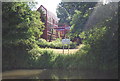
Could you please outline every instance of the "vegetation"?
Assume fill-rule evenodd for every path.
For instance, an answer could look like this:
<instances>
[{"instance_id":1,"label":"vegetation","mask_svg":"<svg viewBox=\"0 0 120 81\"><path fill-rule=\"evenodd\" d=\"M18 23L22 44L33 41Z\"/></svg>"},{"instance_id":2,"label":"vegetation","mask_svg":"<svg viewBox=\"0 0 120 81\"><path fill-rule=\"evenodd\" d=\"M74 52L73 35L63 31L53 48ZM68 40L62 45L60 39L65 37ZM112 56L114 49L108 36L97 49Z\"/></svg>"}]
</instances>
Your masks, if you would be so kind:
<instances>
[{"instance_id":1,"label":"vegetation","mask_svg":"<svg viewBox=\"0 0 120 81\"><path fill-rule=\"evenodd\" d=\"M94 8L97 3L95 2L71 2L73 3L67 2L61 2L58 7L57 10L58 19L59 17L60 19L59 23L63 23L67 24L71 26L71 29L70 38L73 39L76 37L79 37L79 34L82 32L85 25L90 15L94 9Z\"/></svg>"},{"instance_id":2,"label":"vegetation","mask_svg":"<svg viewBox=\"0 0 120 81\"><path fill-rule=\"evenodd\" d=\"M37 11L32 11L29 7L27 3L19 2L3 2L2 5L2 37L2 46L3 56L2 54L3 62L3 70L6 69L12 69L20 67L26 68L30 66L31 61L32 61L30 56L32 55L28 54L28 51L36 47L37 46L36 41L41 35L44 28L43 24L40 20L40 13L36 12Z\"/></svg>"},{"instance_id":3,"label":"vegetation","mask_svg":"<svg viewBox=\"0 0 120 81\"><path fill-rule=\"evenodd\" d=\"M93 6L87 6L87 3L84 3L85 4L79 6L77 10L76 9L78 5L83 3L76 4L73 5L77 6L72 11L75 12L71 14L71 20L67 20L65 21L72 25L71 33L71 37L79 37L83 39L84 48L83 46L79 51L74 54L67 55L59 54L55 54L54 52L50 51L42 51L40 47L44 47L61 48L61 44L59 40L54 41L49 43L42 39L40 39L40 36L44 27L42 22L41 22L39 13L37 12L31 11L26 3L3 3L3 29L2 27L3 33L3 41L2 39L3 45L2 44L3 50L3 70L13 69L28 68L48 69L52 68L57 69L83 69L92 70L90 69L108 71L112 70L113 72L117 72L118 66L118 57L117 53L118 49L117 47L118 43L118 30L117 32L118 26L117 27L118 23L117 17L118 18L117 8L117 4L115 3L111 3L104 5L100 4L99 6L95 7L94 7L96 3L95 2ZM66 7L66 3L61 3L65 7L69 9L70 9L71 5L71 4L67 3L68 7L67 5ZM91 10L88 9L92 7L94 11L99 13L95 13L91 14ZM73 48L75 44L71 43L71 48ZM106 14L106 11L110 11L109 14ZM61 12L58 7L59 15ZM89 20L89 21L86 25L87 20ZM62 22L62 19L59 21ZM95 23L93 22L91 21L95 21ZM62 13L65 14L67 13Z\"/></svg>"},{"instance_id":4,"label":"vegetation","mask_svg":"<svg viewBox=\"0 0 120 81\"><path fill-rule=\"evenodd\" d=\"M63 47L63 45L60 39L54 40L56 41L48 42L44 39L39 39L37 45L38 43L38 47L39 46L42 48L49 48L62 49ZM71 42L70 45L66 44L64 44L64 48L67 49L68 49L68 45L70 49L75 48L76 48L77 44L76 42Z\"/></svg>"},{"instance_id":5,"label":"vegetation","mask_svg":"<svg viewBox=\"0 0 120 81\"><path fill-rule=\"evenodd\" d=\"M74 62L72 66L81 68L85 68L94 69L111 70L117 71L118 67L118 61L117 56L118 58L117 52L118 48L117 47L118 43L117 42L118 38L117 40L118 34L117 36L118 31L117 30L118 28L117 21L118 23L117 18L118 18L117 13L117 3L110 3L106 5L100 4L96 4L99 6L93 6L92 11L93 11L91 14L91 11L92 10L89 10L90 7L87 8L87 10L83 7L85 6L82 6L85 10L82 11L81 9L79 10L74 10L74 12L75 12L73 16L70 24L72 24L71 32L75 31L74 32L74 35L72 32L72 37L78 36L83 39L83 43L85 46L82 51L80 48L80 51L76 53L76 60L74 60ZM66 3L61 3L66 7L69 9L69 7L67 7ZM85 3L86 5L88 4L86 3ZM89 14L88 12L90 11L90 12ZM70 66L72 64L71 62ZM83 14L86 13L87 13L87 14ZM86 12L84 11L86 10ZM65 61L64 63L66 63ZM112 68L111 66L112 64ZM95 22L92 22L93 21Z\"/></svg>"}]
</instances>

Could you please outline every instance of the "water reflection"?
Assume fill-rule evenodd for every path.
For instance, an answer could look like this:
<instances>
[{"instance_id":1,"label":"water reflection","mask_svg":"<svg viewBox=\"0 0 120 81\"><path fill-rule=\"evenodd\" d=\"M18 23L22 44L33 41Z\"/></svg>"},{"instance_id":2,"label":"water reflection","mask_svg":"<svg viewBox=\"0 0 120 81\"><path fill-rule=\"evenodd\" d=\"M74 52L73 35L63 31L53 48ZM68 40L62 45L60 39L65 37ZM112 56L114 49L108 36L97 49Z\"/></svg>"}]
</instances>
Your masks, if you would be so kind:
<instances>
[{"instance_id":1,"label":"water reflection","mask_svg":"<svg viewBox=\"0 0 120 81\"><path fill-rule=\"evenodd\" d=\"M117 72L111 72L113 71L109 72L99 71L92 70L86 71L88 70L62 70L58 69L60 70L56 69L58 70L53 69L55 70L48 69L50 70L24 70L16 71L6 72L7 76L6 76L4 72L3 74L3 79L118 79L118 76ZM18 74L16 75L14 74ZM12 74L12 78L11 76ZM19 74L19 77L18 75Z\"/></svg>"},{"instance_id":2,"label":"water reflection","mask_svg":"<svg viewBox=\"0 0 120 81\"><path fill-rule=\"evenodd\" d=\"M40 74L35 76L29 77L27 78L34 79L117 79L118 77L117 73L111 72L96 71L91 71L93 70L89 71L85 70L80 71L82 70L48 70L44 71Z\"/></svg>"},{"instance_id":3,"label":"water reflection","mask_svg":"<svg viewBox=\"0 0 120 81\"><path fill-rule=\"evenodd\" d=\"M117 79L4 79L1 81L120 81Z\"/></svg>"}]
</instances>

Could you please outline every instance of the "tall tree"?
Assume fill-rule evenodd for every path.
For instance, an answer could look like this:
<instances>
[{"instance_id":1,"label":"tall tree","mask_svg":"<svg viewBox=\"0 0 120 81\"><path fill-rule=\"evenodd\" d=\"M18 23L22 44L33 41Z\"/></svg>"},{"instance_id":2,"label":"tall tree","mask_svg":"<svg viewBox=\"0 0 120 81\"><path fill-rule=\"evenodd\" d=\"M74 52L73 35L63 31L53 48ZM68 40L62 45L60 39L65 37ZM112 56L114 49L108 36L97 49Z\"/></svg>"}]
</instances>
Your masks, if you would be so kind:
<instances>
[{"instance_id":1,"label":"tall tree","mask_svg":"<svg viewBox=\"0 0 120 81\"><path fill-rule=\"evenodd\" d=\"M84 27L87 20L91 14L94 8L97 3L95 2L71 2L73 3L69 2L61 2L58 7L57 10L58 19L59 17L60 19L59 23L68 23L66 24L71 25L71 37L78 37L78 36Z\"/></svg>"},{"instance_id":2,"label":"tall tree","mask_svg":"<svg viewBox=\"0 0 120 81\"><path fill-rule=\"evenodd\" d=\"M3 15L2 13L3 26L2 31L3 29L3 43L6 43L4 42L9 43L7 42L12 43L19 42L23 40L27 40L33 38L34 40L39 38L42 33L43 28L43 24L40 20L40 15L39 13L35 11L31 11L31 10L27 4L28 3L16 2L9 2L8 3L4 3L2 4L3 8L2 6L2 11Z\"/></svg>"},{"instance_id":3,"label":"tall tree","mask_svg":"<svg viewBox=\"0 0 120 81\"><path fill-rule=\"evenodd\" d=\"M39 37L40 39L40 35L41 35L44 28L43 24L40 19L40 13L36 11L32 11L28 5L27 3L19 2L3 2L2 5L2 59L2 69L4 70L9 69L22 68L27 67L31 67L33 59L32 55L28 53L30 52L29 51L37 46L36 42Z\"/></svg>"},{"instance_id":4,"label":"tall tree","mask_svg":"<svg viewBox=\"0 0 120 81\"><path fill-rule=\"evenodd\" d=\"M111 3L104 5L100 5L93 17L90 21L88 26L89 26L86 30L81 33L80 36L81 37L84 39L83 42L86 45L88 45L89 49L87 49L88 51L86 57L87 59L88 57L88 64L92 65L91 67L107 70L112 70L113 72L117 72L118 66L118 3ZM97 20L92 23L92 20L97 18Z\"/></svg>"}]
</instances>

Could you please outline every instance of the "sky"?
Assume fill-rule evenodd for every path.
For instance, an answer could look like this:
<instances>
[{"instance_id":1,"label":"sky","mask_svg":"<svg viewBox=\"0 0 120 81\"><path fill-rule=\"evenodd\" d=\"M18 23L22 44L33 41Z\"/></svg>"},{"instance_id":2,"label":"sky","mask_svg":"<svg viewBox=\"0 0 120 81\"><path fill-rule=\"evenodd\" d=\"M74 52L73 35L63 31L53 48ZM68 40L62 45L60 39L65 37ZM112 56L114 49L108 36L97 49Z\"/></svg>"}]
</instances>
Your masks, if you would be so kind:
<instances>
[{"instance_id":1,"label":"sky","mask_svg":"<svg viewBox=\"0 0 120 81\"><path fill-rule=\"evenodd\" d=\"M57 16L56 11L56 9L58 5L62 0L34 0L39 3L36 5L36 9L37 8L41 7L39 6L42 5L48 10ZM103 3L104 4L110 2L108 1L113 1L111 0L94 0L97 1L102 1ZM78 0L72 0L73 2ZM86 0L88 1L90 0Z\"/></svg>"},{"instance_id":2,"label":"sky","mask_svg":"<svg viewBox=\"0 0 120 81\"><path fill-rule=\"evenodd\" d=\"M62 1L60 0L36 0L37 3L38 1L38 5L36 5L37 8L41 6L39 5L42 5L54 14L57 15L56 12L57 5Z\"/></svg>"}]
</instances>

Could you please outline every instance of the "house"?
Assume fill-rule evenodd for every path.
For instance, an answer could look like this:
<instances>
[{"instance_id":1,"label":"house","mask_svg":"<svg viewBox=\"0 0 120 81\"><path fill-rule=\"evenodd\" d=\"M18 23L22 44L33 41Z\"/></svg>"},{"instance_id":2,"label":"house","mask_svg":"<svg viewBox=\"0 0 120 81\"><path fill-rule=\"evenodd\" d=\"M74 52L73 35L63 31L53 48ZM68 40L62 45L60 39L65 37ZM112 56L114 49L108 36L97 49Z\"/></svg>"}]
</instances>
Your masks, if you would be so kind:
<instances>
[{"instance_id":1,"label":"house","mask_svg":"<svg viewBox=\"0 0 120 81\"><path fill-rule=\"evenodd\" d=\"M66 33L68 33L66 32L70 30L70 26L63 24L60 26L59 27L58 20L57 16L56 16L51 12L46 9L42 4L41 6L36 10L40 12L41 16L41 19L43 23L44 21L45 28L41 37L47 41L49 41L49 42L56 39L57 38L64 38Z\"/></svg>"}]
</instances>

